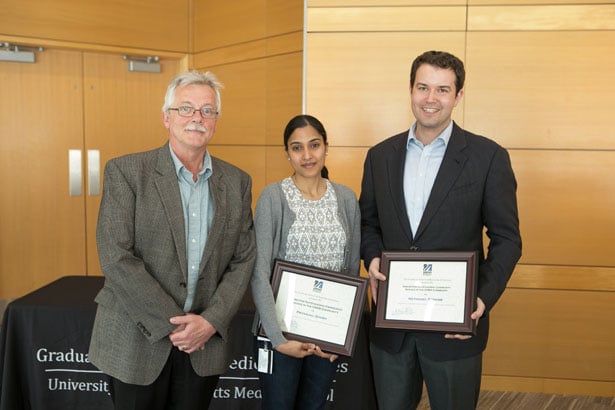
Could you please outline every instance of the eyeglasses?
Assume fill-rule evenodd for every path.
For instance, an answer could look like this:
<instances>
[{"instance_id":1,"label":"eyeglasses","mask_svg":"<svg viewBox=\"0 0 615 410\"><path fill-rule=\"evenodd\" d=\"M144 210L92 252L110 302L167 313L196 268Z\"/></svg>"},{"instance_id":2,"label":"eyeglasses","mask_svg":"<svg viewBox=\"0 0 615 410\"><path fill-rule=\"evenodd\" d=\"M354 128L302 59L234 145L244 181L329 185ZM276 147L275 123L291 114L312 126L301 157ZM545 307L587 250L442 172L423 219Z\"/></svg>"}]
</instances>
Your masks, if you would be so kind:
<instances>
[{"instance_id":1,"label":"eyeglasses","mask_svg":"<svg viewBox=\"0 0 615 410\"><path fill-rule=\"evenodd\" d=\"M212 119L217 118L219 113L209 106L204 106L198 110L190 106L181 106L176 108L168 108L168 110L173 110L177 111L179 116L186 117L192 117L196 111L199 111L202 117L206 119Z\"/></svg>"}]
</instances>

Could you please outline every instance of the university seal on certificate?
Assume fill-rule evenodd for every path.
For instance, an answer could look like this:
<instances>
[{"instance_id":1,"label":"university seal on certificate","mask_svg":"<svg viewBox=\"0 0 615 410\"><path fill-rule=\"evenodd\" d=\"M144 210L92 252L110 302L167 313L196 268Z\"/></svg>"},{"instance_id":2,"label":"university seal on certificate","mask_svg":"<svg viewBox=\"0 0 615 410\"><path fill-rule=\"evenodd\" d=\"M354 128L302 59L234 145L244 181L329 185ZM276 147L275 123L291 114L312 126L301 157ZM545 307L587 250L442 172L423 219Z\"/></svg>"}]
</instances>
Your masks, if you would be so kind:
<instances>
[{"instance_id":1,"label":"university seal on certificate","mask_svg":"<svg viewBox=\"0 0 615 410\"><path fill-rule=\"evenodd\" d=\"M376 312L376 327L415 330L437 331L448 333L474 334L476 325L470 316L474 309L476 297L477 252L386 252L382 253L380 270L388 279L379 285Z\"/></svg>"},{"instance_id":2,"label":"university seal on certificate","mask_svg":"<svg viewBox=\"0 0 615 410\"><path fill-rule=\"evenodd\" d=\"M276 314L284 334L291 339L318 344L324 351L341 355L352 356L363 310L367 286L367 279L342 274L305 265L276 260L272 276L272 287L276 304Z\"/></svg>"}]
</instances>

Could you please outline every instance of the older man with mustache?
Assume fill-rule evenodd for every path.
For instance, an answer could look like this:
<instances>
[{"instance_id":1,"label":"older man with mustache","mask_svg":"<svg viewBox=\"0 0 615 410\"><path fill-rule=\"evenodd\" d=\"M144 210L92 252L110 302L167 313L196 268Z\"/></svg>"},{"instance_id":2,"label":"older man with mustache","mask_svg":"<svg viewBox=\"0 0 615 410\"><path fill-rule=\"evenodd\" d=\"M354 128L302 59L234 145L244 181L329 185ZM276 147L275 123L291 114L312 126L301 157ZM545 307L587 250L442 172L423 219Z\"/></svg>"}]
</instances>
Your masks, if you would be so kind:
<instances>
[{"instance_id":1,"label":"older man with mustache","mask_svg":"<svg viewBox=\"0 0 615 410\"><path fill-rule=\"evenodd\" d=\"M210 155L206 147L213 137L221 106L220 90L222 86L214 74L193 71L178 75L169 85L162 110L162 119L169 136L168 143L156 150L133 154L110 160L105 167L104 185L97 230L97 245L106 283L96 298L98 306L89 353L90 361L111 377L111 395L116 409L184 409L203 409L208 407L221 374L226 370L229 357L229 328L249 282L255 259L255 244L251 206L251 179L246 173L234 166Z\"/></svg>"}]
</instances>

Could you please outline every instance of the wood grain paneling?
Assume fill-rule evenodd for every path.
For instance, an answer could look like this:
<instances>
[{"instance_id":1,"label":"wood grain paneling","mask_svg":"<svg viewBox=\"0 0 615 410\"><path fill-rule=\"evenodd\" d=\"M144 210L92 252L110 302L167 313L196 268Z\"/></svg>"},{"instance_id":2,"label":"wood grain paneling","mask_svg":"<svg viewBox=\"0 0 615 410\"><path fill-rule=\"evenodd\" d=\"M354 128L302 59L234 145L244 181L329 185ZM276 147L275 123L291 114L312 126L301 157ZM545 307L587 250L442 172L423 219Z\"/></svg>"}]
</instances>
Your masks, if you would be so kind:
<instances>
[{"instance_id":1,"label":"wood grain paneling","mask_svg":"<svg viewBox=\"0 0 615 410\"><path fill-rule=\"evenodd\" d=\"M404 31L463 31L466 27L466 8L458 6L448 7L344 7L308 8L306 28L308 32L353 32Z\"/></svg>"},{"instance_id":2,"label":"wood grain paneling","mask_svg":"<svg viewBox=\"0 0 615 410\"><path fill-rule=\"evenodd\" d=\"M530 265L521 263L517 265L513 274L508 284L509 288L573 290L596 291L606 291L615 292L615 267L573 266L549 265Z\"/></svg>"},{"instance_id":3,"label":"wood grain paneling","mask_svg":"<svg viewBox=\"0 0 615 410\"><path fill-rule=\"evenodd\" d=\"M467 74L465 100L465 123L468 128L491 137L507 147L532 148L595 149L615 149L615 140L611 121L612 105L606 102L615 98L615 82L612 74L615 58L612 45L615 41L615 32L575 32L513 32L468 33L466 68Z\"/></svg>"},{"instance_id":4,"label":"wood grain paneling","mask_svg":"<svg viewBox=\"0 0 615 410\"><path fill-rule=\"evenodd\" d=\"M82 196L69 197L69 184L68 149L82 150L83 144L82 64L80 52L49 50L37 55L37 64L21 64L0 61L0 157L0 184L2 191L0 198L0 298L16 298L44 285L61 276L86 274L85 208Z\"/></svg>"},{"instance_id":5,"label":"wood grain paneling","mask_svg":"<svg viewBox=\"0 0 615 410\"><path fill-rule=\"evenodd\" d=\"M84 115L85 121L84 132L85 150L100 150L100 172L99 183L102 188L104 166L109 159L125 154L150 150L159 147L168 141L168 133L162 122L161 109L168 84L179 70L178 60L161 60L161 73L129 72L120 56L96 53L83 53L85 91L84 96ZM99 262L95 236L101 195L86 195L87 265L87 274L102 274Z\"/></svg>"},{"instance_id":6,"label":"wood grain paneling","mask_svg":"<svg viewBox=\"0 0 615 410\"><path fill-rule=\"evenodd\" d=\"M296 52L291 54L276 56L266 60L267 83L266 98L266 127L265 132L267 145L281 145L283 138L283 131L288 121L297 114L301 114L302 108L302 70L303 56L301 52Z\"/></svg>"},{"instance_id":7,"label":"wood grain paneling","mask_svg":"<svg viewBox=\"0 0 615 410\"><path fill-rule=\"evenodd\" d=\"M241 0L243 1L222 2L200 1L194 2L194 52L198 53L236 45L261 39L283 35L294 32L301 32L303 28L303 2L298 0Z\"/></svg>"},{"instance_id":8,"label":"wood grain paneling","mask_svg":"<svg viewBox=\"0 0 615 410\"><path fill-rule=\"evenodd\" d=\"M265 143L266 115L266 108L267 82L266 59L259 59L214 67L210 70L215 73L223 84L225 88L221 91L222 99L222 113L217 123L216 134L210 145L261 145ZM202 69L209 69L209 67L202 67Z\"/></svg>"},{"instance_id":9,"label":"wood grain paneling","mask_svg":"<svg viewBox=\"0 0 615 410\"><path fill-rule=\"evenodd\" d=\"M256 202L266 183L266 169L264 165L264 160L266 157L266 149L262 146L239 146L217 145L210 145L208 148L210 154L226 161L240 168L249 174L252 179L252 205L255 206Z\"/></svg>"},{"instance_id":10,"label":"wood grain paneling","mask_svg":"<svg viewBox=\"0 0 615 410\"><path fill-rule=\"evenodd\" d=\"M514 2L510 0L467 0L468 6L484 5L497 6L505 5L509 5L513 3L517 5L550 5L573 4L577 5L586 4L592 5L593 4L608 4L612 3L612 0L514 0Z\"/></svg>"},{"instance_id":11,"label":"wood grain paneling","mask_svg":"<svg viewBox=\"0 0 615 410\"><path fill-rule=\"evenodd\" d=\"M534 264L592 266L615 266L615 253L612 248L615 241L615 178L606 177L615 171L615 151L538 151L516 150L511 152L511 158L518 182L518 198L521 229L524 245L521 263Z\"/></svg>"},{"instance_id":12,"label":"wood grain paneling","mask_svg":"<svg viewBox=\"0 0 615 410\"><path fill-rule=\"evenodd\" d=\"M615 355L612 348L612 342L615 337L615 328L612 324L612 312L615 305L615 292L599 292L544 290L507 289L501 299L492 311L491 329L489 344L484 355L484 375L494 375L558 379L594 380L604 382L613 382L615 378Z\"/></svg>"},{"instance_id":13,"label":"wood grain paneling","mask_svg":"<svg viewBox=\"0 0 615 410\"><path fill-rule=\"evenodd\" d=\"M317 7L329 7L352 6L356 7L377 6L434 6L438 5L442 6L459 5L465 6L468 0L307 0L306 2L308 8Z\"/></svg>"},{"instance_id":14,"label":"wood grain paneling","mask_svg":"<svg viewBox=\"0 0 615 410\"><path fill-rule=\"evenodd\" d=\"M150 0L146 2L139 0L88 1L76 0L23 0L3 2L0 8L0 36L5 35L28 37L94 44L98 44L180 52L188 52L189 31L187 23L189 18L188 9L188 0L169 1L163 0Z\"/></svg>"},{"instance_id":15,"label":"wood grain paneling","mask_svg":"<svg viewBox=\"0 0 615 410\"><path fill-rule=\"evenodd\" d=\"M287 121L294 115L301 113L302 57L301 53L296 52L261 59L251 60L211 67L202 67L202 69L210 69L217 74L226 87L223 91L223 114L218 122L216 138L212 141L212 145L253 145L278 144Z\"/></svg>"},{"instance_id":16,"label":"wood grain paneling","mask_svg":"<svg viewBox=\"0 0 615 410\"><path fill-rule=\"evenodd\" d=\"M267 34L267 0L244 0L240 1L194 1L194 47L192 51L196 53L265 38Z\"/></svg>"},{"instance_id":17,"label":"wood grain paneling","mask_svg":"<svg viewBox=\"0 0 615 410\"><path fill-rule=\"evenodd\" d=\"M303 25L304 5L302 0L267 0L267 36L270 37L292 32L303 32Z\"/></svg>"},{"instance_id":18,"label":"wood grain paneling","mask_svg":"<svg viewBox=\"0 0 615 410\"><path fill-rule=\"evenodd\" d=\"M516 6L468 7L468 31L508 31L541 30L615 30L615 5L611 4L597 5L548 5Z\"/></svg>"},{"instance_id":19,"label":"wood grain paneling","mask_svg":"<svg viewBox=\"0 0 615 410\"><path fill-rule=\"evenodd\" d=\"M615 306L615 255L611 250L615 239L615 185L608 176L615 170L615 150L609 101L615 96L613 38L613 2L598 1L541 0L535 1L470 0L466 2L425 2L409 0L308 0L306 55L306 110L323 120L332 141L327 161L333 179L359 190L363 158L368 147L397 132L407 129L413 120L409 107L408 76L413 57L428 49L447 50L465 60L467 75L464 99L452 116L461 126L491 138L509 149L517 178L523 255L500 302L494 309L490 341L485 356L483 388L573 394L615 395L615 352L612 341L615 335L610 316ZM468 14L468 23L441 12L454 10L457 5ZM421 16L432 16L427 21L416 21Z\"/></svg>"},{"instance_id":20,"label":"wood grain paneling","mask_svg":"<svg viewBox=\"0 0 615 410\"><path fill-rule=\"evenodd\" d=\"M326 159L326 165L329 170L330 178L333 182L339 183L351 187L358 197L360 191L360 181L363 163L367 149L363 148L355 148L339 147L329 146L329 154ZM288 161L283 147L282 138L280 134L279 146L266 146L265 166L266 172L266 184L278 181L293 174L293 170ZM333 141L335 137L328 133L328 137ZM257 194L255 190L255 196L260 195L260 190Z\"/></svg>"},{"instance_id":21,"label":"wood grain paneling","mask_svg":"<svg viewBox=\"0 0 615 410\"><path fill-rule=\"evenodd\" d=\"M408 128L413 119L410 108L409 84L411 62L418 54L431 49L444 49L462 57L465 52L465 35L461 33L446 32L424 33L314 33L308 35L306 49L307 58L306 69L306 110L320 119L333 137L331 144L352 147L369 147L392 135ZM454 112L454 118L462 124L463 99Z\"/></svg>"},{"instance_id":22,"label":"wood grain paneling","mask_svg":"<svg viewBox=\"0 0 615 410\"><path fill-rule=\"evenodd\" d=\"M514 377L487 375L483 374L481 385L481 390L523 392L546 393L554 394L569 395L607 397L615 397L615 382L611 381L604 382L592 380L566 379L535 378L529 377ZM576 408L581 409L586 409L578 406L579 402L575 402ZM588 407L587 410L595 408L600 409L605 407Z\"/></svg>"},{"instance_id":23,"label":"wood grain paneling","mask_svg":"<svg viewBox=\"0 0 615 410\"><path fill-rule=\"evenodd\" d=\"M250 0L239 3L200 2L195 4L195 45L194 66L202 70L210 70L216 73L225 84L223 92L224 112L218 124L216 135L209 147L212 151L256 171L254 178L253 195L255 203L265 185L284 176L288 165L281 147L283 130L288 120L302 111L303 72L303 0Z\"/></svg>"},{"instance_id":24,"label":"wood grain paneling","mask_svg":"<svg viewBox=\"0 0 615 410\"><path fill-rule=\"evenodd\" d=\"M368 148L360 147L340 147L332 145L329 148L329 154L326 161L327 167L329 171L330 179L335 182L348 186L354 191L358 199L361 189L361 181L363 170L363 165ZM335 140L335 135L327 134L331 141L331 145Z\"/></svg>"},{"instance_id":25,"label":"wood grain paneling","mask_svg":"<svg viewBox=\"0 0 615 410\"><path fill-rule=\"evenodd\" d=\"M262 58L271 57L276 55L300 52L303 48L303 36L301 32L297 32L288 34L244 43L225 47L218 49L198 53L194 55L193 63L195 67L215 67L215 66L252 60Z\"/></svg>"}]
</instances>

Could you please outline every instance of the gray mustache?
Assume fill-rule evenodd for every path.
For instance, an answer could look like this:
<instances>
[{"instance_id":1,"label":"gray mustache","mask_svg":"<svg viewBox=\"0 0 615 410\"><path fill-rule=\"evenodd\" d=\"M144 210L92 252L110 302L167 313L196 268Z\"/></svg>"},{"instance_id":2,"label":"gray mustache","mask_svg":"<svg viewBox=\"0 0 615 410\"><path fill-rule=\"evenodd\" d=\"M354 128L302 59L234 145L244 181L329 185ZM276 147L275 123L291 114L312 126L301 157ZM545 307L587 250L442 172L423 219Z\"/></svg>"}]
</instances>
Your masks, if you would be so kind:
<instances>
[{"instance_id":1,"label":"gray mustache","mask_svg":"<svg viewBox=\"0 0 615 410\"><path fill-rule=\"evenodd\" d=\"M196 131L203 132L207 132L207 128L206 128L203 126L196 124L191 124L185 128L185 130L190 131Z\"/></svg>"}]
</instances>

